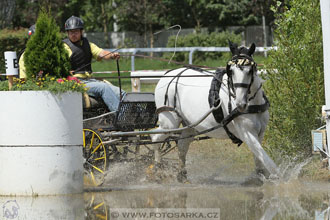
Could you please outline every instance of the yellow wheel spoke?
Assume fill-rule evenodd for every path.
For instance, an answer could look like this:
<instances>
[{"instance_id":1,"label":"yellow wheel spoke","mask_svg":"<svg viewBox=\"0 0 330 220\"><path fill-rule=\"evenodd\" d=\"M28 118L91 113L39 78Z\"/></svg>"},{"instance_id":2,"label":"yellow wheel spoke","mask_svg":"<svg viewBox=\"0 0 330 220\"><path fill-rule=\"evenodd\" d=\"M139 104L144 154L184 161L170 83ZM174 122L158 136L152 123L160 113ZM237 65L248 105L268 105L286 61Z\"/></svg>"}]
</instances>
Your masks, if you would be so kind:
<instances>
[{"instance_id":1,"label":"yellow wheel spoke","mask_svg":"<svg viewBox=\"0 0 330 220\"><path fill-rule=\"evenodd\" d=\"M85 148L86 147L85 136L85 132L83 130L83 147Z\"/></svg>"},{"instance_id":2,"label":"yellow wheel spoke","mask_svg":"<svg viewBox=\"0 0 330 220\"><path fill-rule=\"evenodd\" d=\"M95 185L93 186L98 186L103 183L103 180L99 180L101 179L99 178L104 179L104 175L106 168L106 151L105 146L104 146L100 135L95 131L91 129L83 129L83 138L84 156L86 160L84 165L88 167L89 171L88 170L89 175L85 176L89 178L89 183Z\"/></svg>"},{"instance_id":3,"label":"yellow wheel spoke","mask_svg":"<svg viewBox=\"0 0 330 220\"><path fill-rule=\"evenodd\" d=\"M95 161L105 159L105 156L102 157L94 159Z\"/></svg>"},{"instance_id":4,"label":"yellow wheel spoke","mask_svg":"<svg viewBox=\"0 0 330 220\"><path fill-rule=\"evenodd\" d=\"M92 209L96 210L97 209L103 205L104 205L104 202L101 203L97 205Z\"/></svg>"},{"instance_id":5,"label":"yellow wheel spoke","mask_svg":"<svg viewBox=\"0 0 330 220\"><path fill-rule=\"evenodd\" d=\"M90 144L90 150L92 148L94 140L95 135L94 131L93 133Z\"/></svg>"},{"instance_id":6,"label":"yellow wheel spoke","mask_svg":"<svg viewBox=\"0 0 330 220\"><path fill-rule=\"evenodd\" d=\"M91 154L95 153L97 149L98 150L102 144L103 147L102 143L98 143L100 144L93 150Z\"/></svg>"},{"instance_id":7,"label":"yellow wheel spoke","mask_svg":"<svg viewBox=\"0 0 330 220\"><path fill-rule=\"evenodd\" d=\"M100 219L107 219L107 217L103 215L97 214L96 213L96 217Z\"/></svg>"},{"instance_id":8,"label":"yellow wheel spoke","mask_svg":"<svg viewBox=\"0 0 330 220\"><path fill-rule=\"evenodd\" d=\"M93 165L92 166L92 167L103 174L105 172L103 171L99 168Z\"/></svg>"}]
</instances>

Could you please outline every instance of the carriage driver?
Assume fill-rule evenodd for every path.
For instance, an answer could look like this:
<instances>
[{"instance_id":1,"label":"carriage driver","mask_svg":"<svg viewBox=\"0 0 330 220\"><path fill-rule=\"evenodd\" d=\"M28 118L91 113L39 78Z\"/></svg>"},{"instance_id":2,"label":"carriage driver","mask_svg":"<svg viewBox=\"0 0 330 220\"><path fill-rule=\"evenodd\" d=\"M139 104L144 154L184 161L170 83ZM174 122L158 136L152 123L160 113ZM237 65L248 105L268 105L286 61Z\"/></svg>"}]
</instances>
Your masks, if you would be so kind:
<instances>
[{"instance_id":1,"label":"carriage driver","mask_svg":"<svg viewBox=\"0 0 330 220\"><path fill-rule=\"evenodd\" d=\"M83 31L84 25L83 21L78 17L72 16L66 20L65 25L65 29L67 33L68 38L63 40L65 49L67 50L69 54L72 71L73 76L77 77L85 84L88 89L87 94L93 97L101 97L111 112L112 111L117 111L120 100L120 89L108 82L104 82L94 79L90 79L90 74L92 71L91 62L93 58L99 61L103 59L107 60L112 59L119 59L120 55L117 53L113 53L102 49L93 43L89 42L87 38L83 37ZM121 92L125 93L124 91Z\"/></svg>"}]
</instances>

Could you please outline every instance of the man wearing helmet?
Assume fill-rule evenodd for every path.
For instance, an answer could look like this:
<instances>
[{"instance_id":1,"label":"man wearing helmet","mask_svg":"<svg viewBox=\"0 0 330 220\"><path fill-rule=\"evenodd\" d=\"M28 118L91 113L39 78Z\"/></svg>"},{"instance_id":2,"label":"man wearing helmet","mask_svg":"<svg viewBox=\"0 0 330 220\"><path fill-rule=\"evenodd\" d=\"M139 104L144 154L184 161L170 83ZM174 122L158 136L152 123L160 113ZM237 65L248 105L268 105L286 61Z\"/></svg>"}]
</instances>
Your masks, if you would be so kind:
<instances>
[{"instance_id":1,"label":"man wearing helmet","mask_svg":"<svg viewBox=\"0 0 330 220\"><path fill-rule=\"evenodd\" d=\"M87 38L83 37L83 33L84 23L79 17L71 16L65 23L65 29L67 32L68 38L63 40L65 49L67 50L69 54L72 71L71 72L74 76L79 78L86 86L89 90L87 91L88 95L95 97L102 97L103 100L108 107L110 111L116 111L118 107L120 99L120 89L112 84L89 78L92 71L91 62L93 58L99 61L103 59L107 60L112 59L119 59L120 55L117 53L113 53L102 49L87 40Z\"/></svg>"}]
</instances>

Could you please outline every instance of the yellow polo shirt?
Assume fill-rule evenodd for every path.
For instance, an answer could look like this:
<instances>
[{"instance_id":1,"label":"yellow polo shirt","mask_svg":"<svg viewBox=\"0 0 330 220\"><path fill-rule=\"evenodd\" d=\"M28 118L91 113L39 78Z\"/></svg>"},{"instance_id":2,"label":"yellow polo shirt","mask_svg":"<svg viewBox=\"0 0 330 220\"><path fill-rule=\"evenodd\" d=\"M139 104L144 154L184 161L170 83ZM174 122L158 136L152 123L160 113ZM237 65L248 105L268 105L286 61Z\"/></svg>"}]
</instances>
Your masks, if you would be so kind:
<instances>
[{"instance_id":1,"label":"yellow polo shirt","mask_svg":"<svg viewBox=\"0 0 330 220\"><path fill-rule=\"evenodd\" d=\"M98 61L102 59L102 58L99 57L99 55L102 51L104 49L99 48L98 46L93 43L89 42L91 50L92 56L92 57ZM26 78L26 72L24 64L24 57L25 51L21 56L19 60L19 72L20 78ZM65 43L64 42L64 47L68 52L69 58L72 54L72 52L69 46ZM75 74L74 76L82 78L84 78L88 77L88 74Z\"/></svg>"},{"instance_id":2,"label":"yellow polo shirt","mask_svg":"<svg viewBox=\"0 0 330 220\"><path fill-rule=\"evenodd\" d=\"M92 57L98 61L102 59L102 58L99 57L99 55L102 51L104 49L99 48L98 46L93 43L89 42L91 50L92 56ZM81 73L77 74L74 74L73 76L81 78L86 78L90 77L90 75L87 71L85 74ZM64 42L64 47L68 52L69 58L72 54L72 52L69 46L65 43ZM81 42L82 44L82 41Z\"/></svg>"},{"instance_id":3,"label":"yellow polo shirt","mask_svg":"<svg viewBox=\"0 0 330 220\"><path fill-rule=\"evenodd\" d=\"M25 52L22 52L24 53L20 56L19 63L19 77L22 78L26 78L26 73L24 63L24 56Z\"/></svg>"}]
</instances>

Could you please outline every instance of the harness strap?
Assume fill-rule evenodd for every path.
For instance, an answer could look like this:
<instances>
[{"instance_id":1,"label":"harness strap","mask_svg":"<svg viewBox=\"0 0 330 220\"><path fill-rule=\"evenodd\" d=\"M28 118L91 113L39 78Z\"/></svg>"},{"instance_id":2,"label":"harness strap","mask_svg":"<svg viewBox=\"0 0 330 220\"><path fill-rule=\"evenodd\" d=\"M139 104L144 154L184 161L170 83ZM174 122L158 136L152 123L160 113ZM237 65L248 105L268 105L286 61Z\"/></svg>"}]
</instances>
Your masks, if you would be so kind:
<instances>
[{"instance_id":1,"label":"harness strap","mask_svg":"<svg viewBox=\"0 0 330 220\"><path fill-rule=\"evenodd\" d=\"M224 126L223 127L226 132L228 136L232 141L233 143L238 145L238 147L244 142L238 138L232 133L230 131L226 125Z\"/></svg>"},{"instance_id":2,"label":"harness strap","mask_svg":"<svg viewBox=\"0 0 330 220\"><path fill-rule=\"evenodd\" d=\"M180 72L175 76L173 76L173 77L169 83L168 83L164 99L164 104L165 106L168 100L168 91L171 84L175 79L176 78L175 92L174 97L174 107L176 107L176 98L178 87L177 87L180 76L187 70L191 69L200 72L207 72L213 74L213 77L219 80L214 74L214 73L203 69L198 67L189 66L185 66L185 69ZM168 70L164 75L165 75L170 72L177 69L170 69L172 70Z\"/></svg>"},{"instance_id":3,"label":"harness strap","mask_svg":"<svg viewBox=\"0 0 330 220\"><path fill-rule=\"evenodd\" d=\"M246 113L245 111L244 114L248 114L259 113L263 112L269 109L270 105L270 104L267 98L263 92L263 97L265 101L265 103L261 105L252 105L248 106L247 111L246 109Z\"/></svg>"},{"instance_id":4,"label":"harness strap","mask_svg":"<svg viewBox=\"0 0 330 220\"><path fill-rule=\"evenodd\" d=\"M262 83L260 83L260 85L253 96L252 96L247 100L249 101L255 98L256 95L261 88L262 87Z\"/></svg>"},{"instance_id":5,"label":"harness strap","mask_svg":"<svg viewBox=\"0 0 330 220\"><path fill-rule=\"evenodd\" d=\"M168 91L171 84L174 80L176 78L179 78L179 76L181 76L183 72L184 72L189 69L187 68L183 70L175 76L173 76L173 77L169 83L168 83L165 95L164 102L164 104L165 106L168 100ZM175 91L174 98L174 108L176 105L176 92L178 91ZM171 71L173 71L171 70L167 72L166 73L166 74ZM178 82L178 79L177 79L176 86Z\"/></svg>"},{"instance_id":6,"label":"harness strap","mask_svg":"<svg viewBox=\"0 0 330 220\"><path fill-rule=\"evenodd\" d=\"M187 121L182 117L175 107L167 106L162 106L158 108L157 108L155 113L158 115L163 112L171 112L171 111L176 113L182 120L183 124L188 125Z\"/></svg>"},{"instance_id":7,"label":"harness strap","mask_svg":"<svg viewBox=\"0 0 330 220\"><path fill-rule=\"evenodd\" d=\"M171 111L175 111L177 110L173 107L169 106L163 106L159 108L157 108L155 113L158 114L162 113L160 112Z\"/></svg>"},{"instance_id":8,"label":"harness strap","mask_svg":"<svg viewBox=\"0 0 330 220\"><path fill-rule=\"evenodd\" d=\"M250 105L245 112L239 112L236 107L232 112L230 112L231 117L227 117L223 120L222 124L224 124L223 126L227 134L234 144L237 144L239 147L243 142L232 133L229 130L226 125L232 120L237 117L243 114L251 114L260 113L264 112L269 109L270 105L269 101L263 91L263 97L265 101L265 103L261 105Z\"/></svg>"},{"instance_id":9,"label":"harness strap","mask_svg":"<svg viewBox=\"0 0 330 220\"><path fill-rule=\"evenodd\" d=\"M249 88L249 85L251 84L241 83L234 83L234 85L233 83L234 87L238 87Z\"/></svg>"}]
</instances>

